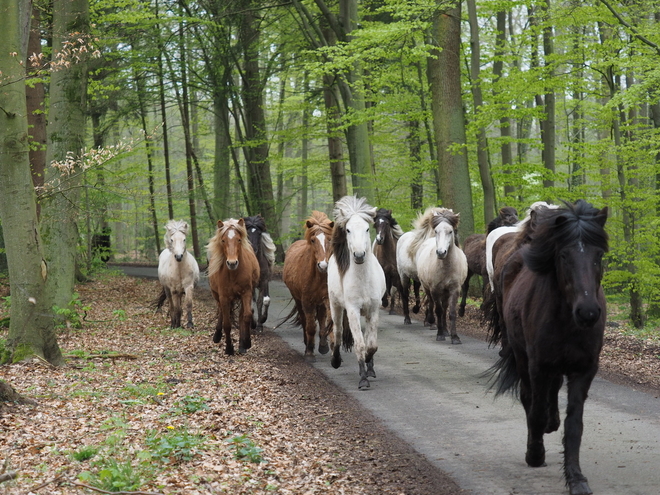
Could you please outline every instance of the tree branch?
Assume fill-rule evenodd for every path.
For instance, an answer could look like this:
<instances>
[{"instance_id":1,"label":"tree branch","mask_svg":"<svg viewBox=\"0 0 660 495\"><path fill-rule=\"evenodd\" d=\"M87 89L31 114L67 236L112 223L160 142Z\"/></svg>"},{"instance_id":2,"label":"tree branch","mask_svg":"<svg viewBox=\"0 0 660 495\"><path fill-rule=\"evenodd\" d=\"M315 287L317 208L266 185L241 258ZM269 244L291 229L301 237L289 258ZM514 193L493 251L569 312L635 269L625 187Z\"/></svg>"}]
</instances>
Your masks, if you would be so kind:
<instances>
[{"instance_id":1,"label":"tree branch","mask_svg":"<svg viewBox=\"0 0 660 495\"><path fill-rule=\"evenodd\" d=\"M606 0L601 0L601 2L616 18L622 25L630 30L634 36L636 38L645 44L652 48L660 55L660 46L650 40L644 36L638 33L638 31L629 23L617 12L614 9Z\"/></svg>"}]
</instances>

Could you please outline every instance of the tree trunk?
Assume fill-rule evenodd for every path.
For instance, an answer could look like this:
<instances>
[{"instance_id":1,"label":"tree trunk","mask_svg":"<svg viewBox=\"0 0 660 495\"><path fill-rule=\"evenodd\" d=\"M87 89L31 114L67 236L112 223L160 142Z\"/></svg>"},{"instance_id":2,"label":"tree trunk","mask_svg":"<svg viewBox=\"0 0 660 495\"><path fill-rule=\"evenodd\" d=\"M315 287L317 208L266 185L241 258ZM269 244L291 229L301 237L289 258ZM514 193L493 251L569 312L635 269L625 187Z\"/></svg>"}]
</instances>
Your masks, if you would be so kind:
<instances>
[{"instance_id":1,"label":"tree trunk","mask_svg":"<svg viewBox=\"0 0 660 495\"><path fill-rule=\"evenodd\" d=\"M487 226L490 221L496 216L496 210L494 186L493 180L491 176L486 131L484 127L480 127L477 136L477 159L484 196L484 226ZM467 2L469 15L471 56L470 69L472 82L471 86L472 90L475 113L477 117L482 110L483 100L480 77L480 47L479 30L475 0L468 0Z\"/></svg>"},{"instance_id":2,"label":"tree trunk","mask_svg":"<svg viewBox=\"0 0 660 495\"><path fill-rule=\"evenodd\" d=\"M545 124L542 128L542 136L543 150L542 157L547 176L543 182L544 188L553 188L555 184L556 155L555 151L556 143L556 131L555 94L552 88L548 88L544 97L544 102ZM554 55L553 27L548 23L548 11L550 7L550 0L545 0L545 3L541 3L541 8L543 12L543 18L545 25L543 31L543 42L546 72L544 77L549 81L552 81L554 77L554 70L552 67L552 58Z\"/></svg>"},{"instance_id":3,"label":"tree trunk","mask_svg":"<svg viewBox=\"0 0 660 495\"><path fill-rule=\"evenodd\" d=\"M507 15L506 11L498 11L496 17L497 27L495 57L493 65L493 75L496 82L502 78L503 72L503 64L502 57L504 56L506 43L506 23ZM500 134L502 141L500 149L501 155L501 163L504 174L510 174L513 163L513 159L511 143L511 121L508 116L504 115L500 118ZM515 186L505 183L504 188L504 194L505 198L515 193Z\"/></svg>"},{"instance_id":4,"label":"tree trunk","mask_svg":"<svg viewBox=\"0 0 660 495\"><path fill-rule=\"evenodd\" d=\"M462 104L460 70L460 36L461 2L454 2L451 7L444 11L438 11L434 17L434 27L438 42L437 48L433 50L428 60L430 67L433 119L438 150L438 170L442 205L461 214L461 236L466 237L474 232L474 226L471 189L466 150L466 139L464 115Z\"/></svg>"},{"instance_id":5,"label":"tree trunk","mask_svg":"<svg viewBox=\"0 0 660 495\"><path fill-rule=\"evenodd\" d=\"M25 46L21 37L29 17L20 14L29 14L29 1L4 2L0 9L0 70L5 81L0 97L0 155L10 158L0 161L0 218L4 232L12 232L5 240L12 300L7 347L10 352L0 357L3 362L21 360L36 354L58 366L64 363L56 338L50 301L45 296L46 281L51 275L46 264L38 224L35 193L30 172L28 129L24 66L18 64L16 60L25 60ZM11 52L18 53L18 57L12 56Z\"/></svg>"},{"instance_id":6,"label":"tree trunk","mask_svg":"<svg viewBox=\"0 0 660 495\"><path fill-rule=\"evenodd\" d=\"M69 170L50 166L46 174L46 180L53 188L42 202L41 234L44 241L49 274L46 293L54 305L62 308L67 307L72 299L75 283L77 246L79 238L78 225L78 210L81 182L81 158L85 142L85 125L87 82L87 69L85 61L72 60L65 55L71 44L78 45L81 38L85 44L89 41L86 36L89 30L88 0L54 0L53 5L53 56L56 63L58 56L63 55L67 64L63 64L51 74L49 97L47 163L72 164Z\"/></svg>"},{"instance_id":7,"label":"tree trunk","mask_svg":"<svg viewBox=\"0 0 660 495\"><path fill-rule=\"evenodd\" d=\"M411 208L414 210L419 210L423 208L424 199L423 176L421 165L421 149L420 128L419 121L415 120L410 120L408 124L409 133L407 139L411 163L412 174L411 183Z\"/></svg>"}]
</instances>

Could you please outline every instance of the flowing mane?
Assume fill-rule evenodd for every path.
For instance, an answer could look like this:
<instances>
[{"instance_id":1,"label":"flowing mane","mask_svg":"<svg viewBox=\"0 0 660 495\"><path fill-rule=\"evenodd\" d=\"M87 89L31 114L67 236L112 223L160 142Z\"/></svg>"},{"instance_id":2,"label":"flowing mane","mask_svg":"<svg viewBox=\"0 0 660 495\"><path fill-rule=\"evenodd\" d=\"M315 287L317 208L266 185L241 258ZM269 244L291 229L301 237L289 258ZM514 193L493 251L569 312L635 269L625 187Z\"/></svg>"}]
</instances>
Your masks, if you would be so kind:
<instances>
[{"instance_id":1,"label":"flowing mane","mask_svg":"<svg viewBox=\"0 0 660 495\"><path fill-rule=\"evenodd\" d=\"M545 209L537 212L538 218L535 228L531 234L531 241L523 254L525 263L533 272L546 273L555 267L555 256L560 248L580 243L597 246L606 251L608 250L608 237L602 226L603 221L601 212L585 201L579 199L575 204L565 203L567 206L557 209Z\"/></svg>"},{"instance_id":2,"label":"flowing mane","mask_svg":"<svg viewBox=\"0 0 660 495\"><path fill-rule=\"evenodd\" d=\"M414 236L409 246L409 255L414 259L416 253L420 245L427 239L433 236L438 223L442 221L448 221L456 231L458 224L459 216L450 209L439 207L429 207L423 214L419 214L413 224L414 230ZM458 236L456 236L456 242L458 246Z\"/></svg>"},{"instance_id":3,"label":"flowing mane","mask_svg":"<svg viewBox=\"0 0 660 495\"><path fill-rule=\"evenodd\" d=\"M377 212L375 218L385 218L388 222L390 226L393 238L397 241L404 233L401 227L396 220L392 215L390 210L384 208L380 208Z\"/></svg>"},{"instance_id":4,"label":"flowing mane","mask_svg":"<svg viewBox=\"0 0 660 495\"><path fill-rule=\"evenodd\" d=\"M254 251L249 242L246 228L239 224L238 220L231 218L224 221L222 228L217 228L214 237L212 237L206 247L209 257L208 276L210 277L217 272L226 260L226 256L222 245L222 237L231 229L235 229L241 237L241 245L242 249L246 249L254 254Z\"/></svg>"},{"instance_id":5,"label":"flowing mane","mask_svg":"<svg viewBox=\"0 0 660 495\"><path fill-rule=\"evenodd\" d=\"M305 240L311 243L311 239L319 233L319 231L327 236L332 236L334 223L331 221L325 213L314 210L306 221Z\"/></svg>"},{"instance_id":6,"label":"flowing mane","mask_svg":"<svg viewBox=\"0 0 660 495\"><path fill-rule=\"evenodd\" d=\"M377 209L366 203L366 198L358 198L355 196L346 196L336 202L333 214L335 221L335 225L332 237L332 253L336 259L340 274L343 275L350 266L350 254L347 244L347 233L345 229L346 224L352 216L358 216L370 224L373 224Z\"/></svg>"},{"instance_id":7,"label":"flowing mane","mask_svg":"<svg viewBox=\"0 0 660 495\"><path fill-rule=\"evenodd\" d=\"M245 217L245 227L248 231L253 228L260 231L260 246L270 266L273 266L275 262L275 255L276 247L270 235L267 231L264 218L260 215L257 215L249 217Z\"/></svg>"},{"instance_id":8,"label":"flowing mane","mask_svg":"<svg viewBox=\"0 0 660 495\"><path fill-rule=\"evenodd\" d=\"M183 220L169 220L165 227L166 231L164 237L165 248L170 248L172 245L172 236L175 232L179 231L185 235L187 235L189 227L187 222Z\"/></svg>"}]
</instances>

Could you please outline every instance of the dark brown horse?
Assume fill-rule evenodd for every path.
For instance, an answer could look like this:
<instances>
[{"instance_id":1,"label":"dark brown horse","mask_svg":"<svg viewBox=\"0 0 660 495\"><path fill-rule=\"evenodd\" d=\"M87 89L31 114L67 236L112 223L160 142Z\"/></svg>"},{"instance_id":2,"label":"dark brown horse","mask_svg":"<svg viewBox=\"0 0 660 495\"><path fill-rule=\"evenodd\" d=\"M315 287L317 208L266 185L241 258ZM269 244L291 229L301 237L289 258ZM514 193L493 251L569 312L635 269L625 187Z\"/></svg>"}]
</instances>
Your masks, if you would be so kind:
<instances>
[{"instance_id":1,"label":"dark brown horse","mask_svg":"<svg viewBox=\"0 0 660 495\"><path fill-rule=\"evenodd\" d=\"M560 425L558 394L566 375L567 379L568 400L564 428L564 475L571 495L585 495L593 493L580 469L579 456L583 427L583 408L592 381L597 371L606 317L606 304L601 284L603 255L608 249L607 235L604 229L607 217L607 207L600 210L581 200L564 208L539 210L529 241L511 255L501 274L498 285L502 292L502 314L510 343L493 369L497 395L510 390L518 392L526 413L528 432L526 462L531 467L545 466L544 434L556 431Z\"/></svg>"},{"instance_id":2,"label":"dark brown horse","mask_svg":"<svg viewBox=\"0 0 660 495\"><path fill-rule=\"evenodd\" d=\"M253 296L257 311L256 324L255 332L260 333L263 331L263 325L266 321L268 317L268 310L270 302L269 291L269 283L272 273L275 260L275 245L270 235L267 231L265 221L261 215L244 217L245 225L250 243L254 251L258 261L260 270L260 276L259 281L254 291Z\"/></svg>"},{"instance_id":3,"label":"dark brown horse","mask_svg":"<svg viewBox=\"0 0 660 495\"><path fill-rule=\"evenodd\" d=\"M325 213L313 211L311 216L305 223L305 233L304 240L298 240L289 247L286 253L282 277L292 296L295 305L292 311L284 321L295 318L295 322L302 325L305 349L305 359L311 361L315 360L314 352L315 344L316 327L318 321L320 341L318 349L321 354L326 354L329 350L327 338L330 328L328 301L327 270L334 224Z\"/></svg>"},{"instance_id":4,"label":"dark brown horse","mask_svg":"<svg viewBox=\"0 0 660 495\"><path fill-rule=\"evenodd\" d=\"M463 249L468 261L468 272L467 277L462 287L461 301L458 312L459 316L464 316L467 296L470 280L474 274L482 276L484 297L489 283L486 261L486 234L472 234L465 239ZM517 210L512 207L504 207L499 210L498 216L489 223L487 227L487 233L489 233L496 228L504 226L512 226L518 222Z\"/></svg>"},{"instance_id":5,"label":"dark brown horse","mask_svg":"<svg viewBox=\"0 0 660 495\"><path fill-rule=\"evenodd\" d=\"M232 311L235 302L240 302L239 327L239 353L244 354L251 346L251 330L253 315L251 306L253 291L259 281L260 273L258 261L249 242L244 220L241 218L222 221L218 220L216 234L207 244L207 252L209 261L208 272L209 282L212 294L218 305L218 321L213 339L214 343L220 343L224 331L225 339L225 354L234 355L234 348L231 337Z\"/></svg>"},{"instance_id":6,"label":"dark brown horse","mask_svg":"<svg viewBox=\"0 0 660 495\"><path fill-rule=\"evenodd\" d=\"M403 234L402 229L392 215L392 210L381 208L377 211L374 222L376 233L376 237L372 246L372 250L384 271L386 282L386 291L382 299L382 307L387 308L389 303L390 309L389 314L395 314L395 304L394 295L389 294L393 285L400 299L402 291L401 280L397 269L396 254L396 249L398 240ZM392 298L388 302L388 296Z\"/></svg>"}]
</instances>

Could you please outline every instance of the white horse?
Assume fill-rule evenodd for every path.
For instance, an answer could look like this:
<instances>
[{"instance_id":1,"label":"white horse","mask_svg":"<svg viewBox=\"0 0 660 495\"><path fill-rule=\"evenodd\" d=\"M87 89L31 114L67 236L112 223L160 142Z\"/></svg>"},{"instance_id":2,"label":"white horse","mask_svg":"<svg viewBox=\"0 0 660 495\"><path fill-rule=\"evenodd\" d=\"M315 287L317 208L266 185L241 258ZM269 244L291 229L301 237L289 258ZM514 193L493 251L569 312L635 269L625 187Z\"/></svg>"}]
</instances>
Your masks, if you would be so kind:
<instances>
[{"instance_id":1,"label":"white horse","mask_svg":"<svg viewBox=\"0 0 660 495\"><path fill-rule=\"evenodd\" d=\"M493 252L493 247L498 239L504 235L510 233L516 233L521 231L530 220L533 213L541 209L546 208L555 209L559 207L558 205L552 205L543 201L539 201L532 204L528 210L524 219L512 226L502 227L497 228L490 232L486 239L486 264L491 291L494 291L494 275Z\"/></svg>"},{"instance_id":2,"label":"white horse","mask_svg":"<svg viewBox=\"0 0 660 495\"><path fill-rule=\"evenodd\" d=\"M160 254L159 258L158 277L163 289L157 303L157 308L160 309L167 298L171 322L171 328L180 328L184 302L187 313L187 328L194 328L192 315L193 297L194 288L198 283L200 275L199 266L193 255L186 250L186 238L188 231L188 224L181 220L170 220L165 227L166 231L164 238L165 248Z\"/></svg>"},{"instance_id":3,"label":"white horse","mask_svg":"<svg viewBox=\"0 0 660 495\"><path fill-rule=\"evenodd\" d=\"M432 213L431 222L435 235L423 242L416 252L416 269L420 281L428 298L427 320L432 322L434 306L438 327L436 340L445 340L445 336L450 333L452 344L462 344L456 332L457 304L461 288L467 276L468 269L467 258L460 248L457 233L457 229L459 222L459 214L455 213L450 209L438 208ZM449 312L449 333L447 329L447 312Z\"/></svg>"},{"instance_id":4,"label":"white horse","mask_svg":"<svg viewBox=\"0 0 660 495\"><path fill-rule=\"evenodd\" d=\"M340 346L341 341L347 351L354 344L359 367L360 380L359 389L370 387L368 377L375 377L373 357L377 349L377 330L380 304L386 289L386 282L383 270L372 251L370 235L370 227L373 223L377 209L368 205L365 199L352 196L345 196L335 204L334 212L335 224L332 240L332 254L329 260L327 269L328 295L334 327L334 343L331 364L335 369L341 365ZM360 319L362 314L365 318L365 330L363 336ZM347 317L350 333L344 329L344 316Z\"/></svg>"}]
</instances>

